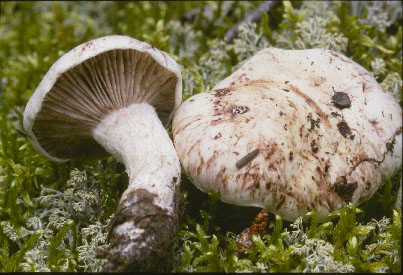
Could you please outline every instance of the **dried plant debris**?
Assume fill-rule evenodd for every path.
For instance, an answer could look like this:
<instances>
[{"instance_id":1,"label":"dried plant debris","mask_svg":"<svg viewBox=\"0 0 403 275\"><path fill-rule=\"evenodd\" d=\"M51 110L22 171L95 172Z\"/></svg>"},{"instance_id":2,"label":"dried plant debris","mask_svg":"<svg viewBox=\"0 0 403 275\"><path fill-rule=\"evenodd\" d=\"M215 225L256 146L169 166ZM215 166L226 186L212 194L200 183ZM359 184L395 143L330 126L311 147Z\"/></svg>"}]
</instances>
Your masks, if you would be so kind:
<instances>
[{"instance_id":1,"label":"dried plant debris","mask_svg":"<svg viewBox=\"0 0 403 275\"><path fill-rule=\"evenodd\" d=\"M337 127L340 133L344 138L348 138L352 139L355 137L352 134L351 130L346 121L342 121L337 124Z\"/></svg>"},{"instance_id":2,"label":"dried plant debris","mask_svg":"<svg viewBox=\"0 0 403 275\"><path fill-rule=\"evenodd\" d=\"M331 186L331 188L341 197L347 202L350 202L353 194L357 187L357 182L347 182L347 180L345 176L340 176Z\"/></svg>"},{"instance_id":3,"label":"dried plant debris","mask_svg":"<svg viewBox=\"0 0 403 275\"><path fill-rule=\"evenodd\" d=\"M237 247L237 252L240 253L247 251L248 249L252 247L253 243L252 238L253 240L253 236L264 236L267 232L266 233L266 228L268 221L268 211L263 209L258 214L254 219L250 227L249 227L244 230L238 235L236 239Z\"/></svg>"},{"instance_id":4,"label":"dried plant debris","mask_svg":"<svg viewBox=\"0 0 403 275\"><path fill-rule=\"evenodd\" d=\"M256 149L246 155L236 162L236 166L238 169L243 167L244 166L258 155L259 151L259 149Z\"/></svg>"}]
</instances>

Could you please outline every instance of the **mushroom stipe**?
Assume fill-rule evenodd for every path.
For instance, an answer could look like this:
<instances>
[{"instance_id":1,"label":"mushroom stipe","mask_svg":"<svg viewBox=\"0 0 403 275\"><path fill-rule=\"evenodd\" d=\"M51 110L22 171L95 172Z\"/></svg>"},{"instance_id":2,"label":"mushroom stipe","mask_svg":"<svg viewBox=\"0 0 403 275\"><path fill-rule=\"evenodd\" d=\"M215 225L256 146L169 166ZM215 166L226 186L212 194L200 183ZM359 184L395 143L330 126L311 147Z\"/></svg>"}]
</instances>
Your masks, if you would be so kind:
<instances>
[{"instance_id":1,"label":"mushroom stipe","mask_svg":"<svg viewBox=\"0 0 403 275\"><path fill-rule=\"evenodd\" d=\"M164 271L168 261L167 252L171 250L172 242L175 238L177 228L172 226L172 224L178 224L178 218L171 215L165 210L153 203L155 195L144 189L139 189L130 191L127 201L131 203L124 205L120 204L113 219L108 226L108 238L111 246L108 250L109 260L104 267L105 270L115 270L119 272L127 270L137 271L140 270L151 270L159 272ZM113 225L132 222L138 230L144 230L142 238L128 238L126 234L111 234ZM147 249L136 249L132 256L136 258L136 261L131 261L127 266L122 265L121 250L132 246L138 248L144 245ZM178 213L182 207L183 198L176 203ZM176 190L178 194L181 194L180 190ZM182 198L182 194L178 197Z\"/></svg>"}]
</instances>

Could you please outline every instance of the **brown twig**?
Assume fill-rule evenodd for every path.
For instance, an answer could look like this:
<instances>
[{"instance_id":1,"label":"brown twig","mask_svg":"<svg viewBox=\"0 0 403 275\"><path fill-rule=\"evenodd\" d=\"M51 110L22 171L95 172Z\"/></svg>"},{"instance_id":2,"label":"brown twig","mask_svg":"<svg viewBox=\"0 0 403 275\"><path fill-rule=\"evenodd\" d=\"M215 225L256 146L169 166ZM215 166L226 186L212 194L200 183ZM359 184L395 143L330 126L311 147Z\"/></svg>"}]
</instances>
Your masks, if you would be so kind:
<instances>
[{"instance_id":1,"label":"brown twig","mask_svg":"<svg viewBox=\"0 0 403 275\"><path fill-rule=\"evenodd\" d=\"M243 167L244 166L258 155L259 151L259 149L258 148L254 150L246 155L236 162L236 167L239 169Z\"/></svg>"},{"instance_id":2,"label":"brown twig","mask_svg":"<svg viewBox=\"0 0 403 275\"><path fill-rule=\"evenodd\" d=\"M191 10L183 15L181 19L181 23L184 24L185 22L189 22L193 23L194 22L196 17L200 12L201 8L195 8Z\"/></svg>"},{"instance_id":3,"label":"brown twig","mask_svg":"<svg viewBox=\"0 0 403 275\"><path fill-rule=\"evenodd\" d=\"M238 23L225 33L224 40L226 43L230 43L238 34L239 30L239 25L251 22L256 22L260 20L261 18L261 12L269 12L273 6L274 6L280 1L272 0L268 0L259 5L258 7L245 17L242 21Z\"/></svg>"},{"instance_id":4,"label":"brown twig","mask_svg":"<svg viewBox=\"0 0 403 275\"><path fill-rule=\"evenodd\" d=\"M200 16L209 22L213 19L213 11L210 5L206 4L205 6L201 8L202 7L195 8L186 13L182 16L181 21L182 24L187 23L193 23L198 20ZM223 17L229 16L232 13L234 4L227 2L222 4L224 5L223 9L223 12L222 17L218 18L214 23L213 25L216 26L220 25L223 21ZM229 5L225 6L226 3L229 3Z\"/></svg>"}]
</instances>

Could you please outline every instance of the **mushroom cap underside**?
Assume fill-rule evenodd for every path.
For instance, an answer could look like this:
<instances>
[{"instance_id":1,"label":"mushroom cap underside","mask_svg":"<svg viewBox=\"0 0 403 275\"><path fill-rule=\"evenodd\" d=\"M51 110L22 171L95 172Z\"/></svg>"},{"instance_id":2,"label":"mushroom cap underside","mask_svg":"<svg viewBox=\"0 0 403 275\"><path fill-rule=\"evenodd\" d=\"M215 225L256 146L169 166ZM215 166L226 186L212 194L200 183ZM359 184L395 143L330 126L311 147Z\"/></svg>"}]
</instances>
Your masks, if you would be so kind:
<instances>
[{"instance_id":1,"label":"mushroom cap underside","mask_svg":"<svg viewBox=\"0 0 403 275\"><path fill-rule=\"evenodd\" d=\"M279 214L286 220L292 220L310 211L317 211L321 217L351 201L356 205L371 197L386 177L390 177L400 166L402 159L401 108L392 95L384 92L375 81L366 76L356 77L364 69L358 65L343 67L344 61L335 59L332 67L312 66L310 71L304 66L291 66L286 74L269 74L278 67L280 73L288 58L292 58L297 64L313 54L329 58L333 52L321 50L294 51L266 49L250 59L240 69L218 84L211 92L199 94L188 99L175 113L173 124L174 144L184 169L194 184L206 192L217 191L223 201L238 205L262 207ZM267 71L255 74L254 69L261 67ZM272 52L282 51L273 62ZM366 91L361 88L367 84Z\"/></svg>"},{"instance_id":2,"label":"mushroom cap underside","mask_svg":"<svg viewBox=\"0 0 403 275\"><path fill-rule=\"evenodd\" d=\"M113 111L137 103L147 102L154 107L163 124L167 125L175 109L180 105L182 98L182 83L179 65L168 55L148 44L126 36L115 35L98 38L79 45L58 59L52 66L42 80L29 101L24 112L24 127L33 145L44 155L56 161L65 161L82 154L91 157L98 157L106 154L105 150L92 138L92 131L104 117Z\"/></svg>"}]
</instances>

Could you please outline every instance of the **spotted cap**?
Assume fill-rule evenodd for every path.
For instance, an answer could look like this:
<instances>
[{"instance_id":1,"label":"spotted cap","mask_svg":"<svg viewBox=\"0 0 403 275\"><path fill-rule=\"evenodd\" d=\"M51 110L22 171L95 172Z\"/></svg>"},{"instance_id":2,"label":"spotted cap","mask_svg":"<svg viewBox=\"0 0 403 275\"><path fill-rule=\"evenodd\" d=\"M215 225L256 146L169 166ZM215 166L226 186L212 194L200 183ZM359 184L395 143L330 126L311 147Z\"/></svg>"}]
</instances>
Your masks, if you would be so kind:
<instances>
[{"instance_id":1,"label":"spotted cap","mask_svg":"<svg viewBox=\"0 0 403 275\"><path fill-rule=\"evenodd\" d=\"M358 205L372 196L385 178L391 177L402 164L402 108L391 94L384 91L368 71L350 59L333 51L321 49L297 50L285 50L274 48L268 48L259 52L231 75L213 87L212 91L195 95L182 104L174 116L173 127L174 144L183 167L194 184L204 192L217 191L223 201L237 205L262 207L290 221L311 211L317 211L320 218L327 216L329 212L340 208L348 202Z\"/></svg>"}]
</instances>

